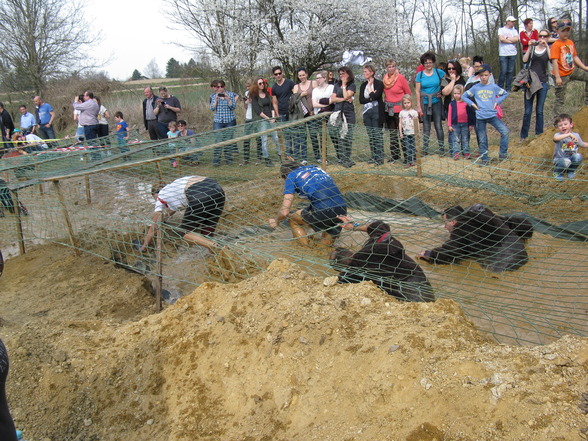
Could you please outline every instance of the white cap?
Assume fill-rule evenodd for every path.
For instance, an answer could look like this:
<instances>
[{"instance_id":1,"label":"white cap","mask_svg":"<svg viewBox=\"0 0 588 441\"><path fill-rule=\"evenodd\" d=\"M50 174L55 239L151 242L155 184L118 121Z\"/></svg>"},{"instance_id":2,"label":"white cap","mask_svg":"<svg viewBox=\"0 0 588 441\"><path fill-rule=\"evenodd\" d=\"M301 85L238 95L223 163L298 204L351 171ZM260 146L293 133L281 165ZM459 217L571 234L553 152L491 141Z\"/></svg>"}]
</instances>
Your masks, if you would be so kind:
<instances>
[{"instance_id":1,"label":"white cap","mask_svg":"<svg viewBox=\"0 0 588 441\"><path fill-rule=\"evenodd\" d=\"M516 22L516 18L513 16L511 15L506 18L506 22L511 21Z\"/></svg>"}]
</instances>

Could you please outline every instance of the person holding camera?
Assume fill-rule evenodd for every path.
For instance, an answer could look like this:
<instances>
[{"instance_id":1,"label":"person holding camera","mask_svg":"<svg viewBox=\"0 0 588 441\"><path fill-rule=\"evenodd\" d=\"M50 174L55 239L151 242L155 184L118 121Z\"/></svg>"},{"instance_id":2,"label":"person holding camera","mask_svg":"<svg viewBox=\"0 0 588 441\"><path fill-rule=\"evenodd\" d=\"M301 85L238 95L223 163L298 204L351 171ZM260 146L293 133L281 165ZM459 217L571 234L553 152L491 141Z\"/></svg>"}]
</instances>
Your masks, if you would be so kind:
<instances>
[{"instance_id":1,"label":"person holding camera","mask_svg":"<svg viewBox=\"0 0 588 441\"><path fill-rule=\"evenodd\" d=\"M153 110L157 118L157 131L159 139L167 139L168 126L170 122L177 122L177 114L181 112L181 105L179 99L170 94L165 86L161 86L159 89L159 96L156 101L157 105Z\"/></svg>"},{"instance_id":2,"label":"person holding camera","mask_svg":"<svg viewBox=\"0 0 588 441\"><path fill-rule=\"evenodd\" d=\"M215 92L210 96L210 109L214 112L213 129L215 132L215 142L218 143L233 138L234 130L230 128L236 126L236 119L235 110L238 99L238 94L232 92L226 91L226 83L222 80L217 80L214 88ZM213 166L220 166L221 156L224 153L226 163L229 165L233 163L233 154L237 153L237 148L236 144L214 147L213 156Z\"/></svg>"},{"instance_id":3,"label":"person holding camera","mask_svg":"<svg viewBox=\"0 0 588 441\"><path fill-rule=\"evenodd\" d=\"M548 69L551 65L550 60L550 49L548 43L550 35L549 30L543 29L538 33L538 42L530 41L528 48L523 57L523 62L528 65L529 72L532 77L536 84L541 83L541 88L531 88L525 90L524 97L525 110L520 135L521 142L528 137L533 107L533 103L536 97L536 113L535 134L539 135L543 133L544 125L544 107L549 88L548 75ZM534 80L536 75L537 82Z\"/></svg>"}]
</instances>

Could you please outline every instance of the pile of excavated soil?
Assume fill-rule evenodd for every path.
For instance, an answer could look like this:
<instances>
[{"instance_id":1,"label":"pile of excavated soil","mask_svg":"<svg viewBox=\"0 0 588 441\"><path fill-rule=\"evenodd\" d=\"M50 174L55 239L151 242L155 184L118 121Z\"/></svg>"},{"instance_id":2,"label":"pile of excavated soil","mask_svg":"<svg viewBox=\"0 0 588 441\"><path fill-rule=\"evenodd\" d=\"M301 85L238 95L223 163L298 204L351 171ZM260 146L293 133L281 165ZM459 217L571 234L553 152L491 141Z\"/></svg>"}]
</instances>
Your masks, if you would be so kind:
<instances>
[{"instance_id":1,"label":"pile of excavated soil","mask_svg":"<svg viewBox=\"0 0 588 441\"><path fill-rule=\"evenodd\" d=\"M560 441L581 440L588 425L582 394L588 391L588 338L565 337L547 346L519 347L496 344L478 332L456 304L448 299L426 304L400 303L370 284L342 285L312 277L283 260L274 261L267 271L234 285L206 283L159 314L154 313L152 293L144 278L85 254L78 256L58 246L42 246L7 261L5 272L0 279L0 337L8 347L12 366L8 381L9 402L17 427L24 430L26 439L36 441L91 440L277 440L353 440L460 441L509 440Z\"/></svg>"}]
</instances>

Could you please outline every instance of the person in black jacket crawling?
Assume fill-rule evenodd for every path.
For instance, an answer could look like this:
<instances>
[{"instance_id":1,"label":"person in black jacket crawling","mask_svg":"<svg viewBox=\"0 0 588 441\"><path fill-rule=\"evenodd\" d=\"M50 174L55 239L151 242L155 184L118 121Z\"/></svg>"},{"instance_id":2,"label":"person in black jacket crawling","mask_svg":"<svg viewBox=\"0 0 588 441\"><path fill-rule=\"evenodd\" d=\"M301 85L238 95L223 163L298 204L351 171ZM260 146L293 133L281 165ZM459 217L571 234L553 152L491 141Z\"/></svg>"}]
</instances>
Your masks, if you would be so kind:
<instances>
[{"instance_id":1,"label":"person in black jacket crawling","mask_svg":"<svg viewBox=\"0 0 588 441\"><path fill-rule=\"evenodd\" d=\"M354 253L350 250L342 248L336 248L331 255L331 263L334 269L340 270L339 277L339 283L358 283L362 281L371 281L387 293L402 300L417 302L417 301L428 302L435 300L433 290L423 270L413 259L406 255L403 244L392 236L389 225L379 220L366 224L355 223L349 216L337 216L343 223L342 228L348 230L362 231L367 233L369 237L360 250Z\"/></svg>"},{"instance_id":2,"label":"person in black jacket crawling","mask_svg":"<svg viewBox=\"0 0 588 441\"><path fill-rule=\"evenodd\" d=\"M525 240L532 238L533 228L530 222L522 217L514 216L498 216L482 204L476 204L466 210L459 206L453 206L445 210L443 216L445 223L445 227L450 233L450 239L439 247L429 250L423 251L419 257L430 263L447 264L456 263L470 259L476 261L485 269L494 272L514 271L520 268L528 262L528 256L525 247Z\"/></svg>"}]
</instances>

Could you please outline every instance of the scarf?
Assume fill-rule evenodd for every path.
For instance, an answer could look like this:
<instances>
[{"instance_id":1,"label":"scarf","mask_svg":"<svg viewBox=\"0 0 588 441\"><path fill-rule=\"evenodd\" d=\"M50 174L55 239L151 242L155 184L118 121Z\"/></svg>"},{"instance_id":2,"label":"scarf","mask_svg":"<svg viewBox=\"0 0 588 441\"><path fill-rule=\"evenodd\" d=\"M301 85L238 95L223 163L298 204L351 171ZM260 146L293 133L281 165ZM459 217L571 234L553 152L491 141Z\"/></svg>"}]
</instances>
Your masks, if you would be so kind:
<instances>
[{"instance_id":1,"label":"scarf","mask_svg":"<svg viewBox=\"0 0 588 441\"><path fill-rule=\"evenodd\" d=\"M383 78L384 87L385 89L389 89L393 87L395 83L398 78L399 73L397 69L396 72L392 75L386 73Z\"/></svg>"}]
</instances>

